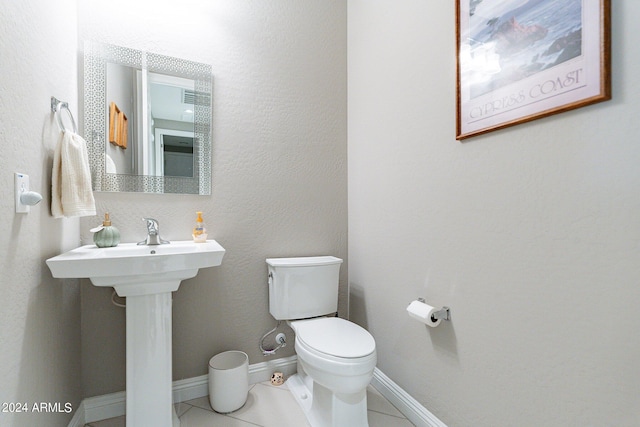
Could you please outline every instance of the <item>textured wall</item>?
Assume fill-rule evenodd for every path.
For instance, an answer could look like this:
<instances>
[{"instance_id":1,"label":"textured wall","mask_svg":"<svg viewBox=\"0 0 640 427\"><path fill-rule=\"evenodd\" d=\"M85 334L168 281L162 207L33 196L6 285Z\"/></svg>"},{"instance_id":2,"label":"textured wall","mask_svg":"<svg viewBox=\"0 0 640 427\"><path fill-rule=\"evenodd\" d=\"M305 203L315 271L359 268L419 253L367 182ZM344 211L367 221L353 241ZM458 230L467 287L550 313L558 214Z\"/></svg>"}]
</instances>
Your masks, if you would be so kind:
<instances>
[{"instance_id":1,"label":"textured wall","mask_svg":"<svg viewBox=\"0 0 640 427\"><path fill-rule=\"evenodd\" d=\"M265 361L258 349L259 338L276 324L268 312L265 257L330 254L346 259L346 3L342 1L236 1L156 3L149 13L145 4L121 0L109 2L95 0L79 2L80 39L88 38L212 64L214 76L213 117L213 190L211 196L158 195L97 193L98 212L109 211L125 242L142 241L146 231L140 217L149 215L159 220L163 237L173 240L189 239L197 210L202 210L211 236L228 249L221 267L204 270L194 279L184 282L174 297L174 379L189 378L207 373L208 359L220 351L236 349L248 352L251 364ZM110 305L110 289L99 289L85 282L82 287L82 314L83 381L86 397L125 389L124 310ZM82 240L90 243L89 229L99 223L97 219L81 221ZM346 262L342 267L341 314L346 315ZM291 355L294 349L290 345L278 357Z\"/></svg>"},{"instance_id":2,"label":"textured wall","mask_svg":"<svg viewBox=\"0 0 640 427\"><path fill-rule=\"evenodd\" d=\"M455 2L350 0L348 13L349 161L349 272L352 319L369 327L378 344L379 368L451 427L540 426L638 426L640 346L638 342L640 290L640 146L638 142L640 102L640 60L637 47L640 4L633 0L613 1L613 100L472 139L463 144L455 141ZM432 330L408 318L404 308L418 296L452 309L452 321Z\"/></svg>"},{"instance_id":3,"label":"textured wall","mask_svg":"<svg viewBox=\"0 0 640 427\"><path fill-rule=\"evenodd\" d=\"M50 215L50 182L53 153L59 132L50 110L50 99L52 95L69 102L72 110L77 118L76 43L76 3L72 0L51 2L42 0L27 0L18 2L3 2L0 6L0 184L0 291L2 298L0 314L0 403L27 403L28 413L0 412L0 425L16 427L47 426L66 426L72 414L64 413L32 413L34 403L70 403L75 411L81 399L80 362L80 295L78 282L53 279L44 260L79 244L79 220L55 219ZM14 171L30 175L31 189L42 193L44 200L27 214L16 214L14 203Z\"/></svg>"}]
</instances>

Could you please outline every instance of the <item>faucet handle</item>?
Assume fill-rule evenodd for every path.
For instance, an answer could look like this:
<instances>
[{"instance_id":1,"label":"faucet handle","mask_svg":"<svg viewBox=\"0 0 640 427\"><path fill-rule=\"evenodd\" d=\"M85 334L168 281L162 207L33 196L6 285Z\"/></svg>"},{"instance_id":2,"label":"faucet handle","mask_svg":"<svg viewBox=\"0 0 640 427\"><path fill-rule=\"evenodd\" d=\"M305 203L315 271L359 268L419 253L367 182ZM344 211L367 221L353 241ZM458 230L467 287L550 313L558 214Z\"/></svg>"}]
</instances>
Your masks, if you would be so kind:
<instances>
[{"instance_id":1,"label":"faucet handle","mask_svg":"<svg viewBox=\"0 0 640 427\"><path fill-rule=\"evenodd\" d=\"M167 244L171 242L163 239L159 236L159 224L157 220L152 218L142 218L143 221L146 221L147 228L148 230L148 234L146 239L138 243L138 245L154 245Z\"/></svg>"},{"instance_id":2,"label":"faucet handle","mask_svg":"<svg viewBox=\"0 0 640 427\"><path fill-rule=\"evenodd\" d=\"M146 225L148 230L148 234L151 235L157 235L159 230L159 224L157 220L153 218L142 218L143 221L146 221Z\"/></svg>"}]
</instances>

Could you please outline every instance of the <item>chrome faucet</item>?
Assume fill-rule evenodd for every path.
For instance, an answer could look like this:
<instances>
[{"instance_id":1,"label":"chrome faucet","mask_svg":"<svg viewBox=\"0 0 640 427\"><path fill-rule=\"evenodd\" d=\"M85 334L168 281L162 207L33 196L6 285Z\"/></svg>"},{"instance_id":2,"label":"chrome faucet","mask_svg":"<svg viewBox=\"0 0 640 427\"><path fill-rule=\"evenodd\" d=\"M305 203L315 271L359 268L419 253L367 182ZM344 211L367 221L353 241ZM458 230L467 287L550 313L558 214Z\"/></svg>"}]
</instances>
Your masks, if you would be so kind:
<instances>
[{"instance_id":1,"label":"chrome faucet","mask_svg":"<svg viewBox=\"0 0 640 427\"><path fill-rule=\"evenodd\" d=\"M159 225L158 221L152 218L143 218L142 220L146 222L148 233L147 238L140 242L136 244L141 245L154 245L167 244L171 242L163 239L159 236Z\"/></svg>"}]
</instances>

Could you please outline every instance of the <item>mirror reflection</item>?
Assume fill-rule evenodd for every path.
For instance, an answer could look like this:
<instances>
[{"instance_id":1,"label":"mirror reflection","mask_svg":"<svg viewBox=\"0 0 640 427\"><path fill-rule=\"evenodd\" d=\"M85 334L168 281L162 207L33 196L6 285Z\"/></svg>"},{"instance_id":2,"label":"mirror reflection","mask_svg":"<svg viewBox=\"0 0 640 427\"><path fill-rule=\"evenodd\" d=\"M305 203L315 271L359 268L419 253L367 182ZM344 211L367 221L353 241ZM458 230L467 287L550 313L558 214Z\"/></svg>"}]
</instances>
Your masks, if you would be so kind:
<instances>
[{"instance_id":1,"label":"mirror reflection","mask_svg":"<svg viewBox=\"0 0 640 427\"><path fill-rule=\"evenodd\" d=\"M114 173L140 175L193 177L194 169L194 119L195 85L194 80L158 73L114 63L106 63L106 98L109 105L109 144L106 148L107 173Z\"/></svg>"},{"instance_id":2,"label":"mirror reflection","mask_svg":"<svg viewBox=\"0 0 640 427\"><path fill-rule=\"evenodd\" d=\"M210 194L211 177L210 154L211 93L211 71L208 65L95 42L86 42L85 50L85 139L91 142L89 149L93 183L95 191L135 191L165 193Z\"/></svg>"}]
</instances>

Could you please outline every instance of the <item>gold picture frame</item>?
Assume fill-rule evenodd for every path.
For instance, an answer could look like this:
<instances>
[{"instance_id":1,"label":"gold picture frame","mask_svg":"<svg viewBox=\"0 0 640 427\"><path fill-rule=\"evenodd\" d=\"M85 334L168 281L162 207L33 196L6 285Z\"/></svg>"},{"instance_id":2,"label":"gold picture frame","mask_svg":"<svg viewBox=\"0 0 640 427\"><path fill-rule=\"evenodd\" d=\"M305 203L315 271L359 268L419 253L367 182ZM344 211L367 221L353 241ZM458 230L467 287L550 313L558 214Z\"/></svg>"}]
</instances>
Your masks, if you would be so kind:
<instances>
[{"instance_id":1,"label":"gold picture frame","mask_svg":"<svg viewBox=\"0 0 640 427\"><path fill-rule=\"evenodd\" d=\"M457 106L456 139L460 140L474 136L611 99L611 71L610 0L530 0L505 0L498 2L484 0L456 0L457 76Z\"/></svg>"}]
</instances>

